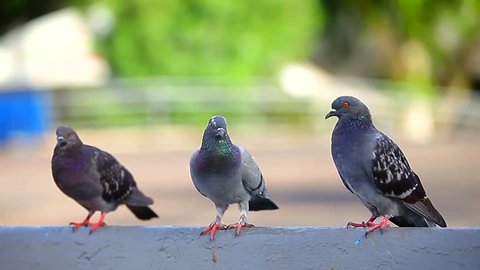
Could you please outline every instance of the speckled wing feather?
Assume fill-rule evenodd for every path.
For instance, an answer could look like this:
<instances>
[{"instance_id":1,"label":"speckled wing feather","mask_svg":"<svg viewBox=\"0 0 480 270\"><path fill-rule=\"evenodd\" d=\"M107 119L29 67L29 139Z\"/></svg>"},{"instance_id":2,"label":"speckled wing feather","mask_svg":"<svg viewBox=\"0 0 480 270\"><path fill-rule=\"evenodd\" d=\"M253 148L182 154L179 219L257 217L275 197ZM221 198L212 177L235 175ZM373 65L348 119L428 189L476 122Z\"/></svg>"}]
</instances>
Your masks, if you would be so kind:
<instances>
[{"instance_id":1,"label":"speckled wing feather","mask_svg":"<svg viewBox=\"0 0 480 270\"><path fill-rule=\"evenodd\" d=\"M94 162L100 175L100 182L103 187L102 197L105 201L109 202L114 201L123 201L131 192L133 187L137 186L136 185L130 172L126 169L110 154L99 149L95 148Z\"/></svg>"},{"instance_id":2,"label":"speckled wing feather","mask_svg":"<svg viewBox=\"0 0 480 270\"><path fill-rule=\"evenodd\" d=\"M377 188L387 196L403 200L412 203L426 198L425 192L417 176L410 167L406 158L399 147L389 138L381 132L377 137L374 153L373 166L373 177Z\"/></svg>"},{"instance_id":3,"label":"speckled wing feather","mask_svg":"<svg viewBox=\"0 0 480 270\"><path fill-rule=\"evenodd\" d=\"M374 157L372 161L372 171L375 184L378 190L382 192L385 196L398 199L406 206L424 217L431 220L444 228L446 224L443 218L433 206L427 196L419 178L411 168L406 158L396 143L383 133L379 133L376 138L376 142L374 152Z\"/></svg>"}]
</instances>

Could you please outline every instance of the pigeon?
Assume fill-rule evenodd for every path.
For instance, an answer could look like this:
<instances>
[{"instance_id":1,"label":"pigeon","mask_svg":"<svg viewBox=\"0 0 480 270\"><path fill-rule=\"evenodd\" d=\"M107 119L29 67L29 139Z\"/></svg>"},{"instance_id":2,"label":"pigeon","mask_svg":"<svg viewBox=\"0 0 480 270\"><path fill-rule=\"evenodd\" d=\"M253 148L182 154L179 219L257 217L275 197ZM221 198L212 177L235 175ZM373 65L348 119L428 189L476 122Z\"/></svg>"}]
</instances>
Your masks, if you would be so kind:
<instances>
[{"instance_id":1,"label":"pigeon","mask_svg":"<svg viewBox=\"0 0 480 270\"><path fill-rule=\"evenodd\" d=\"M278 209L278 207L269 197L263 176L255 160L247 149L232 143L227 131L227 123L225 118L221 116L213 116L209 121L203 135L202 143L200 149L193 154L190 161L190 172L193 183L197 190L204 196L210 199L214 204L216 208L216 219L206 229L201 232L201 235L210 232L210 237L213 241L217 230L235 228L237 237L243 229L255 226L247 223L247 216L249 211L270 210ZM237 203L241 212L239 222L226 226L222 222L222 218L229 205Z\"/></svg>"},{"instance_id":2,"label":"pigeon","mask_svg":"<svg viewBox=\"0 0 480 270\"><path fill-rule=\"evenodd\" d=\"M427 196L418 176L411 168L405 156L397 144L374 126L370 112L367 106L358 99L350 96L341 96L332 102L332 110L326 115L325 119L334 116L339 117L332 134L331 149L333 159L340 177L347 189L360 199L372 214L368 221L360 223L349 222L348 226L369 228L364 236L376 230L389 227L388 220L400 227L447 227L445 220L435 208ZM373 223L379 216L383 216L383 220L378 224Z\"/></svg>"},{"instance_id":3,"label":"pigeon","mask_svg":"<svg viewBox=\"0 0 480 270\"><path fill-rule=\"evenodd\" d=\"M106 213L113 211L121 204L125 204L133 213L138 219L147 220L158 217L156 213L147 206L153 204L153 200L142 193L138 188L131 173L110 154L93 146L83 144L76 132L71 127L65 126L61 126L56 129L57 143L54 149L51 165L53 179L60 190L88 210L88 215L82 222L76 223L74 222L70 223L74 231L83 226L90 226L90 233L105 225L104 221ZM101 215L99 221L95 223L89 223L90 219L96 211L100 211Z\"/></svg>"}]
</instances>

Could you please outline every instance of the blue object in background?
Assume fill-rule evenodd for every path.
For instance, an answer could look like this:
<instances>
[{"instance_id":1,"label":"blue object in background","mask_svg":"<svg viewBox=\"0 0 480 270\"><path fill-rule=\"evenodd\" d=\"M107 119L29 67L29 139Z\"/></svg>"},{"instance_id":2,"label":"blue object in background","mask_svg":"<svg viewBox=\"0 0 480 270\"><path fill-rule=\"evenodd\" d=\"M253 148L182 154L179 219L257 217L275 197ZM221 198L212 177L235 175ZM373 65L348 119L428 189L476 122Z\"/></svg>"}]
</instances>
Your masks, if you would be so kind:
<instances>
[{"instance_id":1,"label":"blue object in background","mask_svg":"<svg viewBox=\"0 0 480 270\"><path fill-rule=\"evenodd\" d=\"M40 91L29 88L24 88L22 89L12 89L0 91L0 145L4 144L17 135L21 136L28 139L33 139L37 138L50 126L52 106L51 101L51 93L48 91Z\"/></svg>"}]
</instances>

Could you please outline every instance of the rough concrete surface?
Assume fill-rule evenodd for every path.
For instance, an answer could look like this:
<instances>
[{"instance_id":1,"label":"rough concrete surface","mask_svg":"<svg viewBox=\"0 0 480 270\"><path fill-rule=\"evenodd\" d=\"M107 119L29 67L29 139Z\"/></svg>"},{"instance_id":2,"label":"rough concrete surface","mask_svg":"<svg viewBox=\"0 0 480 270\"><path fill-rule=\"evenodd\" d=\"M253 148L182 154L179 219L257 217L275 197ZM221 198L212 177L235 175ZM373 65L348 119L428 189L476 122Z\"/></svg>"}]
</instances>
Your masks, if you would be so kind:
<instances>
[{"instance_id":1,"label":"rough concrete surface","mask_svg":"<svg viewBox=\"0 0 480 270\"><path fill-rule=\"evenodd\" d=\"M85 227L74 233L64 225L63 227L0 227L0 255L1 269L130 269L330 269L480 269L480 228L461 229L393 228L385 230L383 234L376 232L364 238L364 229L351 229L335 227L275 227L246 229L240 237L234 237L234 231L220 231L214 241L210 241L209 236L199 236L200 227L133 227L107 226L90 235Z\"/></svg>"}]
</instances>

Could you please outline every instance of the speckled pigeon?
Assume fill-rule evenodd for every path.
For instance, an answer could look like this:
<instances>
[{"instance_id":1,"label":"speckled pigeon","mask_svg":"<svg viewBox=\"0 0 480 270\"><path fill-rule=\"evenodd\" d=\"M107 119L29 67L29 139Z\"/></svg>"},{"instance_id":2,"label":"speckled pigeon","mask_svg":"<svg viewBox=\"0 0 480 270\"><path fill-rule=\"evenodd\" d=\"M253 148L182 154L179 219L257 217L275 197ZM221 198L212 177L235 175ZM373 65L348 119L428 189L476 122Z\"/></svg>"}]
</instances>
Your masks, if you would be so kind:
<instances>
[{"instance_id":1,"label":"speckled pigeon","mask_svg":"<svg viewBox=\"0 0 480 270\"><path fill-rule=\"evenodd\" d=\"M372 214L367 222L357 223L349 222L349 225L356 227L368 227L367 234L375 230L389 227L388 220L401 227L433 227L437 226L446 227L446 222L440 214L434 207L427 196L419 178L411 168L406 158L396 143L383 133L375 128L370 112L366 105L356 98L349 96L341 96L332 103L332 110L326 115L325 119L337 115L338 120L332 134L332 141L331 150L334 162L341 178L346 188L359 198ZM383 216L383 220L378 224L373 223L378 216Z\"/></svg>"},{"instance_id":2,"label":"speckled pigeon","mask_svg":"<svg viewBox=\"0 0 480 270\"><path fill-rule=\"evenodd\" d=\"M147 206L153 204L153 200L139 191L133 177L129 171L123 166L110 154L92 146L83 144L77 134L72 128L65 126L60 126L56 131L57 139L57 143L54 149L51 165L53 178L60 190L88 210L88 215L81 223L71 223L72 227L74 231L83 226L90 226L90 233L94 232L98 228L105 225L104 221L106 213L113 211L121 204L125 204L133 213L136 217L142 220L148 220L159 216ZM101 216L98 222L90 224L89 220L96 211L101 211Z\"/></svg>"},{"instance_id":3,"label":"speckled pigeon","mask_svg":"<svg viewBox=\"0 0 480 270\"><path fill-rule=\"evenodd\" d=\"M227 132L227 123L225 118L221 116L214 116L209 121L203 135L201 148L193 154L190 163L190 172L194 185L201 194L209 198L215 204L216 210L216 218L201 234L209 233L212 240L218 229L224 229L235 228L238 236L244 227L252 227L253 225L247 223L247 219L248 211L271 210L278 209L277 205L269 199L264 179L260 170L251 154L243 147L233 144ZM228 226L224 225L221 220L228 205L238 203L241 213L239 222Z\"/></svg>"}]
</instances>

